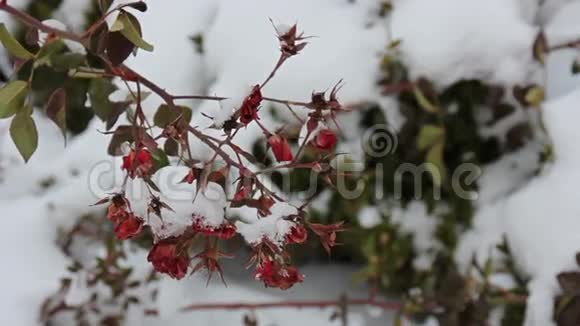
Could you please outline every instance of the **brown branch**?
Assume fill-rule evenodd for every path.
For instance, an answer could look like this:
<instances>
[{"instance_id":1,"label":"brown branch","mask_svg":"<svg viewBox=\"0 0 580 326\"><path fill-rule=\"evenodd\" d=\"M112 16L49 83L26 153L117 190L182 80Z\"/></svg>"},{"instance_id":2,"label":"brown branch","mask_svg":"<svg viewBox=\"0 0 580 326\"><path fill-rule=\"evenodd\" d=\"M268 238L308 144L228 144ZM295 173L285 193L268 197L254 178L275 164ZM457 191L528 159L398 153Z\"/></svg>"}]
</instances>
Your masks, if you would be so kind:
<instances>
[{"instance_id":1,"label":"brown branch","mask_svg":"<svg viewBox=\"0 0 580 326\"><path fill-rule=\"evenodd\" d=\"M311 103L295 101L277 99L273 98L265 97L261 98L266 101L283 104L290 105L301 106L305 107L309 107Z\"/></svg>"},{"instance_id":2,"label":"brown branch","mask_svg":"<svg viewBox=\"0 0 580 326\"><path fill-rule=\"evenodd\" d=\"M48 26L42 23L35 18L26 13L19 10L11 6L5 0L0 2L0 10L4 11L11 15L16 17L25 24L48 33L51 33L64 38L80 43L86 46L86 44L83 39L83 38L75 34Z\"/></svg>"},{"instance_id":3,"label":"brown branch","mask_svg":"<svg viewBox=\"0 0 580 326\"><path fill-rule=\"evenodd\" d=\"M221 101L227 99L227 97L208 96L196 95L186 95L182 96L173 96L171 97L175 100L182 99L191 99L210 100Z\"/></svg>"},{"instance_id":4,"label":"brown branch","mask_svg":"<svg viewBox=\"0 0 580 326\"><path fill-rule=\"evenodd\" d=\"M228 164L236 168L241 171L243 170L247 170L243 165L239 163L234 160L222 149L220 145L216 144L210 140L208 136L194 127L188 125L188 131L192 134L199 139L213 150ZM266 187L263 183L259 181L257 175L251 171L250 173L256 184L256 186L268 193L267 194L280 201L284 201L284 200Z\"/></svg>"},{"instance_id":5,"label":"brown branch","mask_svg":"<svg viewBox=\"0 0 580 326\"><path fill-rule=\"evenodd\" d=\"M89 48L86 34L79 35L66 31L60 30L46 25L35 18L7 4L7 0L0 0L0 10L6 12L20 20L25 24L47 33L52 33L60 37L81 43L88 51ZM196 95L176 96L171 94L154 82L148 79L136 71L125 65L121 65L115 69L120 69L127 75L133 77L128 81L135 82L146 87L163 99L166 104L173 108L176 106L174 100L183 99L200 99L222 101L226 97ZM211 140L209 136L200 131L195 128L190 126L188 130L192 134L215 151L228 164L235 167L240 170L245 169L245 167L231 158L226 152L221 149L222 144L217 145ZM255 178L256 186L274 198L280 201L285 201L271 190L258 180L256 173L250 174ZM285 101L266 97L264 100L291 105L307 106L309 104L304 102ZM280 59L277 64L262 86L266 84L280 67L286 59ZM97 55L111 71L114 67L106 57L102 55Z\"/></svg>"},{"instance_id":6,"label":"brown branch","mask_svg":"<svg viewBox=\"0 0 580 326\"><path fill-rule=\"evenodd\" d=\"M575 41L566 42L564 43L551 46L547 49L547 53L548 52L569 48L571 48L580 49L580 40L573 40Z\"/></svg>"},{"instance_id":7,"label":"brown branch","mask_svg":"<svg viewBox=\"0 0 580 326\"><path fill-rule=\"evenodd\" d=\"M212 303L194 304L183 307L180 310L184 312L199 310L233 310L248 309L252 310L259 309L282 308L295 308L299 309L304 308L317 308L340 307L344 305L353 306L370 306L380 308L386 310L401 310L403 305L399 302L395 301L378 301L374 299L347 299L345 300L332 300L310 301L291 301L273 302L251 303Z\"/></svg>"}]
</instances>

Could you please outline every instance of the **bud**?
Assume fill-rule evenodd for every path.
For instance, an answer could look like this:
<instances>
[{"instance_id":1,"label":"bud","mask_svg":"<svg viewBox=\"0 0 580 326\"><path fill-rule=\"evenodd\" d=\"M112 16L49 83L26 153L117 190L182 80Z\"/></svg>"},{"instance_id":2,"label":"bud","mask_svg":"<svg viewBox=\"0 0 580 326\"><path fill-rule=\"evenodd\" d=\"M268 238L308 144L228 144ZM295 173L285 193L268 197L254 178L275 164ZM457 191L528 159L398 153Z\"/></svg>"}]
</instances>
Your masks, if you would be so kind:
<instances>
[{"instance_id":1,"label":"bud","mask_svg":"<svg viewBox=\"0 0 580 326\"><path fill-rule=\"evenodd\" d=\"M288 142L285 137L275 134L268 138L268 143L271 147L275 157L278 162L291 161L293 160L293 155L290 146Z\"/></svg>"},{"instance_id":2,"label":"bud","mask_svg":"<svg viewBox=\"0 0 580 326\"><path fill-rule=\"evenodd\" d=\"M318 149L322 151L327 151L332 150L335 146L337 142L337 137L334 132L329 129L323 129L318 133L313 141L313 145Z\"/></svg>"}]
</instances>

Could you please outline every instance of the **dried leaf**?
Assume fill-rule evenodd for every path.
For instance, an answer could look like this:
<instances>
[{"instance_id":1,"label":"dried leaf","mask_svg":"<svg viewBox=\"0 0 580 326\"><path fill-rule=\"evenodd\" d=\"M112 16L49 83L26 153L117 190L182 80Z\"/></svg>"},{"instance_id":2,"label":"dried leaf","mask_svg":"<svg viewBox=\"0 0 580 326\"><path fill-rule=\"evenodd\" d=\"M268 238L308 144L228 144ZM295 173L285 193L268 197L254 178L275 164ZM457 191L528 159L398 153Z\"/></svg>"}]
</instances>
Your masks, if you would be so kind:
<instances>
[{"instance_id":1,"label":"dried leaf","mask_svg":"<svg viewBox=\"0 0 580 326\"><path fill-rule=\"evenodd\" d=\"M543 31L541 30L536 37L536 38L533 44L533 56L537 61L543 65L545 64L545 56L547 49L547 40Z\"/></svg>"},{"instance_id":2,"label":"dried leaf","mask_svg":"<svg viewBox=\"0 0 580 326\"><path fill-rule=\"evenodd\" d=\"M580 272L562 272L557 275L557 279L560 286L565 294L574 295L580 294Z\"/></svg>"},{"instance_id":3,"label":"dried leaf","mask_svg":"<svg viewBox=\"0 0 580 326\"><path fill-rule=\"evenodd\" d=\"M174 122L181 117L181 119L187 123L191 122L192 115L192 111L189 107L185 106L176 106L173 108L165 104L161 104L158 109L154 116L153 120L155 125L161 128L164 128L168 125Z\"/></svg>"},{"instance_id":4,"label":"dried leaf","mask_svg":"<svg viewBox=\"0 0 580 326\"><path fill-rule=\"evenodd\" d=\"M111 32L106 35L105 40L105 49L108 57L111 62L115 67L123 63L135 49L135 45L130 41L120 32Z\"/></svg>"},{"instance_id":5,"label":"dried leaf","mask_svg":"<svg viewBox=\"0 0 580 326\"><path fill-rule=\"evenodd\" d=\"M46 108L46 113L49 118L60 128L66 140L66 94L64 88L58 88L53 92L48 101Z\"/></svg>"}]
</instances>

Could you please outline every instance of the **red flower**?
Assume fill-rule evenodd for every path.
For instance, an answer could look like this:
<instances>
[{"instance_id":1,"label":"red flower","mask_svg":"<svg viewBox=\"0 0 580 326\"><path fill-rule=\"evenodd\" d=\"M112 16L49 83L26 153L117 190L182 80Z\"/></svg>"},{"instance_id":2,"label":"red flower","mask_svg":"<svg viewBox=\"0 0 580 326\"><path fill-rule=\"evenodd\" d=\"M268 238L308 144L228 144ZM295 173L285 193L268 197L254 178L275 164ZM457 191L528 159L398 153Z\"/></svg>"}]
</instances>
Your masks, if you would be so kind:
<instances>
[{"instance_id":1,"label":"red flower","mask_svg":"<svg viewBox=\"0 0 580 326\"><path fill-rule=\"evenodd\" d=\"M121 220L115 225L114 231L116 235L119 240L125 240L133 237L137 235L141 232L143 225L143 221L139 218L133 214L129 213L127 217L123 220Z\"/></svg>"},{"instance_id":2,"label":"red flower","mask_svg":"<svg viewBox=\"0 0 580 326\"><path fill-rule=\"evenodd\" d=\"M276 134L269 137L267 141L271 147L275 157L278 162L289 161L293 161L293 155L289 144L285 137Z\"/></svg>"},{"instance_id":3,"label":"red flower","mask_svg":"<svg viewBox=\"0 0 580 326\"><path fill-rule=\"evenodd\" d=\"M171 277L177 279L183 278L187 272L189 265L189 257L187 252L179 252L177 246L178 248L179 243L177 238L167 238L169 239L164 239L154 244L148 255L147 260L153 264L155 271L167 274Z\"/></svg>"},{"instance_id":4,"label":"red flower","mask_svg":"<svg viewBox=\"0 0 580 326\"><path fill-rule=\"evenodd\" d=\"M334 132L329 129L323 129L318 133L313 141L314 146L320 150L324 151L328 151L334 148L337 142L337 137L334 133Z\"/></svg>"},{"instance_id":5,"label":"red flower","mask_svg":"<svg viewBox=\"0 0 580 326\"><path fill-rule=\"evenodd\" d=\"M258 118L257 110L262 100L262 96L259 85L255 85L252 89L251 93L245 98L240 108L240 122L246 125L252 121Z\"/></svg>"},{"instance_id":6,"label":"red flower","mask_svg":"<svg viewBox=\"0 0 580 326\"><path fill-rule=\"evenodd\" d=\"M145 149L138 149L137 151L131 150L129 154L123 157L122 169L127 170L130 177L135 179L135 176L142 177L148 174L152 168L153 164L151 155L149 151Z\"/></svg>"},{"instance_id":7,"label":"red flower","mask_svg":"<svg viewBox=\"0 0 580 326\"><path fill-rule=\"evenodd\" d=\"M308 233L307 235L307 230L301 225L295 224L297 225L292 226L289 233L287 234L285 238L287 243L290 244L297 244L305 242L307 239Z\"/></svg>"},{"instance_id":8,"label":"red flower","mask_svg":"<svg viewBox=\"0 0 580 326\"><path fill-rule=\"evenodd\" d=\"M192 227L193 231L200 233L206 236L214 236L224 240L232 238L236 233L236 227L228 222L225 222L221 225L217 227L211 227L203 224L201 218L195 218Z\"/></svg>"},{"instance_id":9,"label":"red flower","mask_svg":"<svg viewBox=\"0 0 580 326\"><path fill-rule=\"evenodd\" d=\"M318 235L322 244L326 251L330 254L330 249L337 245L336 240L336 233L341 232L347 230L343 226L343 222L339 222L332 224L328 225L313 223L309 224L310 229L317 235Z\"/></svg>"},{"instance_id":10,"label":"red flower","mask_svg":"<svg viewBox=\"0 0 580 326\"><path fill-rule=\"evenodd\" d=\"M289 266L282 266L272 260L267 260L258 265L255 271L255 278L264 282L267 287L273 287L285 290L291 287L296 283L303 281L303 275L299 273L295 267Z\"/></svg>"}]
</instances>

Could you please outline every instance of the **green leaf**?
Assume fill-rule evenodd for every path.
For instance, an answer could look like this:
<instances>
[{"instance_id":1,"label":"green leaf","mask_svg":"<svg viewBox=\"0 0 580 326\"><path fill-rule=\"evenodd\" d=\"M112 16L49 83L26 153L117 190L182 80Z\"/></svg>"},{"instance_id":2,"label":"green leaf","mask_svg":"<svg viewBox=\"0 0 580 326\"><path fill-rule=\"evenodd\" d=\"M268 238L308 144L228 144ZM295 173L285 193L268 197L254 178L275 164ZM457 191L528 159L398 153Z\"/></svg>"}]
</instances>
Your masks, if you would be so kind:
<instances>
[{"instance_id":1,"label":"green leaf","mask_svg":"<svg viewBox=\"0 0 580 326\"><path fill-rule=\"evenodd\" d=\"M150 52L153 51L154 47L143 39L140 25L137 19L132 15L124 11L121 11L117 19L117 21L121 23L123 27L120 31L123 36L124 36L136 46L142 49Z\"/></svg>"},{"instance_id":2,"label":"green leaf","mask_svg":"<svg viewBox=\"0 0 580 326\"><path fill-rule=\"evenodd\" d=\"M571 72L572 70L572 74L576 74L580 73L580 59L577 59L573 62Z\"/></svg>"},{"instance_id":3,"label":"green leaf","mask_svg":"<svg viewBox=\"0 0 580 326\"><path fill-rule=\"evenodd\" d=\"M79 53L66 53L64 54L53 55L50 59L50 63L53 68L58 71L67 71L71 69L74 69L82 65L85 61L85 56Z\"/></svg>"},{"instance_id":4,"label":"green leaf","mask_svg":"<svg viewBox=\"0 0 580 326\"><path fill-rule=\"evenodd\" d=\"M56 39L51 41L47 43L38 51L37 55L36 66L49 62L52 55L57 53L61 53L65 50L66 46L64 42L60 39Z\"/></svg>"},{"instance_id":5,"label":"green leaf","mask_svg":"<svg viewBox=\"0 0 580 326\"><path fill-rule=\"evenodd\" d=\"M164 146L164 150L167 155L172 156L179 156L179 144L173 139L169 138L165 141Z\"/></svg>"},{"instance_id":6,"label":"green leaf","mask_svg":"<svg viewBox=\"0 0 580 326\"><path fill-rule=\"evenodd\" d=\"M142 12L143 12L147 11L148 7L146 3L142 1L138 1L133 3L131 3L127 5L133 8Z\"/></svg>"},{"instance_id":7,"label":"green leaf","mask_svg":"<svg viewBox=\"0 0 580 326\"><path fill-rule=\"evenodd\" d=\"M16 114L11 123L10 128L10 134L12 139L23 159L27 162L35 151L38 145L38 132L34 121L28 113L24 110Z\"/></svg>"},{"instance_id":8,"label":"green leaf","mask_svg":"<svg viewBox=\"0 0 580 326\"><path fill-rule=\"evenodd\" d=\"M96 115L103 121L107 121L111 115L113 111L113 103L109 99L110 94L117 90L117 88L110 80L102 78L98 78L92 80L90 84L88 92L90 99L92 107Z\"/></svg>"},{"instance_id":9,"label":"green leaf","mask_svg":"<svg viewBox=\"0 0 580 326\"><path fill-rule=\"evenodd\" d=\"M98 2L99 8L101 12L102 13L106 13L109 8L111 7L113 0L99 0Z\"/></svg>"},{"instance_id":10,"label":"green leaf","mask_svg":"<svg viewBox=\"0 0 580 326\"><path fill-rule=\"evenodd\" d=\"M402 41L401 39L397 39L393 40L389 43L387 48L390 50L398 48Z\"/></svg>"},{"instance_id":11,"label":"green leaf","mask_svg":"<svg viewBox=\"0 0 580 326\"><path fill-rule=\"evenodd\" d=\"M438 108L427 99L421 90L417 87L416 86L413 90L413 91L415 98L420 106L425 110L428 112L432 113L436 113L438 112Z\"/></svg>"},{"instance_id":12,"label":"green leaf","mask_svg":"<svg viewBox=\"0 0 580 326\"><path fill-rule=\"evenodd\" d=\"M0 23L0 40L10 54L16 57L25 60L31 59L35 56L27 50L10 34L6 28L4 23Z\"/></svg>"},{"instance_id":13,"label":"green leaf","mask_svg":"<svg viewBox=\"0 0 580 326\"><path fill-rule=\"evenodd\" d=\"M153 120L155 125L161 128L164 128L171 123L177 120L181 116L183 121L190 123L192 116L192 111L189 107L185 106L176 106L173 109L164 103L163 105L160 105L157 111L154 116Z\"/></svg>"},{"instance_id":14,"label":"green leaf","mask_svg":"<svg viewBox=\"0 0 580 326\"><path fill-rule=\"evenodd\" d=\"M525 101L530 105L534 107L539 107L540 105L544 100L545 96L543 88L539 86L534 86L527 90L527 91L525 95Z\"/></svg>"},{"instance_id":15,"label":"green leaf","mask_svg":"<svg viewBox=\"0 0 580 326\"><path fill-rule=\"evenodd\" d=\"M421 129L418 136L417 141L417 146L420 151L422 151L430 147L434 144L442 141L442 137L446 134L444 129L440 127L432 125L424 125Z\"/></svg>"},{"instance_id":16,"label":"green leaf","mask_svg":"<svg viewBox=\"0 0 580 326\"><path fill-rule=\"evenodd\" d=\"M156 149L151 152L152 156L153 164L153 172L157 171L162 168L169 165L169 161L167 156L165 152L160 149Z\"/></svg>"},{"instance_id":17,"label":"green leaf","mask_svg":"<svg viewBox=\"0 0 580 326\"><path fill-rule=\"evenodd\" d=\"M64 88L58 88L51 95L47 104L46 111L47 116L60 128L66 140L66 94Z\"/></svg>"},{"instance_id":18,"label":"green leaf","mask_svg":"<svg viewBox=\"0 0 580 326\"><path fill-rule=\"evenodd\" d=\"M17 80L7 84L0 89L0 119L7 118L15 114L17 110L23 106L28 89L28 85L25 81Z\"/></svg>"},{"instance_id":19,"label":"green leaf","mask_svg":"<svg viewBox=\"0 0 580 326\"><path fill-rule=\"evenodd\" d=\"M428 168L433 180L433 182L436 186L440 186L446 178L446 169L443 155L445 142L442 141L433 145L427 152L426 161L428 163Z\"/></svg>"},{"instance_id":20,"label":"green leaf","mask_svg":"<svg viewBox=\"0 0 580 326\"><path fill-rule=\"evenodd\" d=\"M122 30L125 26L122 20L118 19L111 25L110 32L117 32Z\"/></svg>"}]
</instances>

